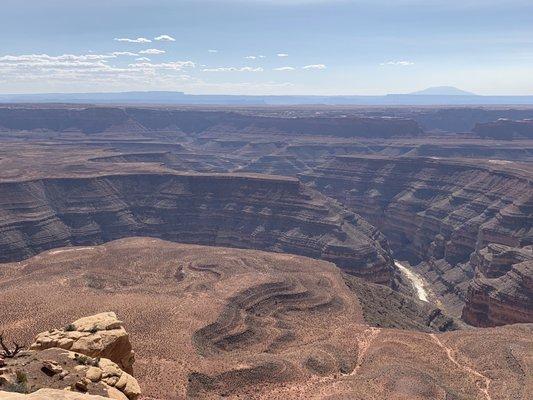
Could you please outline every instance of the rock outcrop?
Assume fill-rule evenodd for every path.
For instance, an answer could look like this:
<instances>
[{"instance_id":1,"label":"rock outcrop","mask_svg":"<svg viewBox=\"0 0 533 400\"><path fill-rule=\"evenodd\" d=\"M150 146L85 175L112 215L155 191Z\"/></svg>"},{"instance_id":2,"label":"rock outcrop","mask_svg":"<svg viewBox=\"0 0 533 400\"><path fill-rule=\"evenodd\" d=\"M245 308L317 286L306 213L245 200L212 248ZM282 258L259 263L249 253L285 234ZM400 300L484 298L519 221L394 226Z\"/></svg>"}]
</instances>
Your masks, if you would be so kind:
<instances>
[{"instance_id":1,"label":"rock outcrop","mask_svg":"<svg viewBox=\"0 0 533 400\"><path fill-rule=\"evenodd\" d=\"M107 357L109 356L129 364L130 369L133 362L131 348L122 324L113 313L103 313L94 316L80 319L60 330L52 330L39 334L29 350L24 350L2 360L3 365L0 369L0 398L10 398L17 399L16 395L3 396L3 392L30 393L25 398L38 400L55 399L76 400L93 399L91 395L97 395L94 400L102 397L120 400L136 400L141 394L140 387L136 379Z\"/></svg>"},{"instance_id":2,"label":"rock outcrop","mask_svg":"<svg viewBox=\"0 0 533 400\"><path fill-rule=\"evenodd\" d=\"M292 178L245 175L185 174L144 174L98 176L89 178L46 179L0 183L0 261L19 260L50 248L71 245L90 245L130 236L153 236L180 242L256 249L297 254L331 261L347 271L377 283L389 284L393 274L392 260L383 235L359 216L344 209Z\"/></svg>"},{"instance_id":3,"label":"rock outcrop","mask_svg":"<svg viewBox=\"0 0 533 400\"><path fill-rule=\"evenodd\" d=\"M471 325L480 326L493 326L517 323L533 322L533 251L531 246L520 249L499 245L489 245L472 256L471 263L476 271L476 276L469 286L466 298L466 303L462 313L462 318Z\"/></svg>"},{"instance_id":4,"label":"rock outcrop","mask_svg":"<svg viewBox=\"0 0 533 400\"><path fill-rule=\"evenodd\" d=\"M131 374L133 372L134 354L129 338L129 336L123 326L122 321L118 320L115 313L111 312L107 312L88 317L82 318L72 323L61 329L55 329L40 333L36 338L30 349L39 351L51 348L56 347L83 354L92 357L101 357L109 359L119 365L121 369Z\"/></svg>"}]
</instances>

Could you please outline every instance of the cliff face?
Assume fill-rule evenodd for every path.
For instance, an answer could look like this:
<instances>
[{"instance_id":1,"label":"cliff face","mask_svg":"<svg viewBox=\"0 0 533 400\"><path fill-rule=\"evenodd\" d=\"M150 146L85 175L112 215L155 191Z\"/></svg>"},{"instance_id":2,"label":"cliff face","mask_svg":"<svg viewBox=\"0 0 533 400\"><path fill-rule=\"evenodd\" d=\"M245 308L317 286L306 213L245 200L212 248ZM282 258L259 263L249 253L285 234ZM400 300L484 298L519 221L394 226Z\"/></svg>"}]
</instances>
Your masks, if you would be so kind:
<instances>
[{"instance_id":1,"label":"cliff face","mask_svg":"<svg viewBox=\"0 0 533 400\"><path fill-rule=\"evenodd\" d=\"M523 247L531 242L533 234L533 190L531 182L525 174L493 169L489 167L450 161L414 158L393 159L361 157L339 157L315 169L313 173L303 175L303 179L327 195L333 197L380 229L386 236L397 258L405 257L415 263L423 262L426 279L432 282L439 295L449 297L450 304L460 308L464 299L469 281L474 277L474 267L469 263L470 255L491 243L498 243L513 247Z\"/></svg>"},{"instance_id":2,"label":"cliff face","mask_svg":"<svg viewBox=\"0 0 533 400\"><path fill-rule=\"evenodd\" d=\"M258 249L296 254L332 261L347 271L377 283L391 282L392 261L382 234L358 216L335 205L291 178L237 175L201 175L147 174L105 176L85 178L46 179L0 183L0 261L19 260L47 249L69 245L89 245L129 236L146 236L159 237L179 242Z\"/></svg>"},{"instance_id":3,"label":"cliff face","mask_svg":"<svg viewBox=\"0 0 533 400\"><path fill-rule=\"evenodd\" d=\"M425 129L432 130L441 130L451 132L469 132L475 127L477 123L488 123L496 121L501 118L517 120L531 118L533 118L533 110L529 109L521 109L503 108L499 109L489 108L477 108L461 107L455 108L427 109L413 112L401 113L402 115L411 117L418 121Z\"/></svg>"},{"instance_id":4,"label":"cliff face","mask_svg":"<svg viewBox=\"0 0 533 400\"><path fill-rule=\"evenodd\" d=\"M500 245L490 245L472 256L471 263L476 271L476 276L469 286L465 306L462 312L462 319L475 326L492 326L533 321L533 251L531 246L521 249L512 248Z\"/></svg>"},{"instance_id":5,"label":"cliff face","mask_svg":"<svg viewBox=\"0 0 533 400\"><path fill-rule=\"evenodd\" d=\"M0 128L7 130L45 130L59 132L69 130L79 131L89 134L104 132L112 128L119 130L127 126L129 130L159 131L163 130L196 134L204 132L217 131L237 132L257 134L310 135L323 135L343 137L375 137L418 136L423 132L414 120L405 118L337 117L300 117L290 118L249 115L225 111L199 111L185 110L100 107L71 109L61 108L0 108Z\"/></svg>"},{"instance_id":6,"label":"cliff face","mask_svg":"<svg viewBox=\"0 0 533 400\"><path fill-rule=\"evenodd\" d=\"M533 120L514 121L505 119L487 123L477 123L473 130L475 133L484 138L488 138L504 140L521 139L519 138L533 139Z\"/></svg>"},{"instance_id":7,"label":"cliff face","mask_svg":"<svg viewBox=\"0 0 533 400\"><path fill-rule=\"evenodd\" d=\"M114 126L124 125L127 121L128 117L124 111L118 108L96 108L76 109L60 108L56 109L14 108L0 108L0 127L11 130L45 130L54 131L77 130L86 133L93 133L102 132Z\"/></svg>"}]
</instances>

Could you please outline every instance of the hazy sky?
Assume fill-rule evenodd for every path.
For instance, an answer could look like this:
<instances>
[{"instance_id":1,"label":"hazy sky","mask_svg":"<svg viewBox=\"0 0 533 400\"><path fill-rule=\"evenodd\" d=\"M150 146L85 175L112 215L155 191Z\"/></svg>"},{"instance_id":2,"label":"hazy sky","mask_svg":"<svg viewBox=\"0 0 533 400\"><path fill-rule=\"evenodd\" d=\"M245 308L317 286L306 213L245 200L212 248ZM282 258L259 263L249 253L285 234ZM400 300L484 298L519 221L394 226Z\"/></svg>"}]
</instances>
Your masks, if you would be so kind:
<instances>
[{"instance_id":1,"label":"hazy sky","mask_svg":"<svg viewBox=\"0 0 533 400\"><path fill-rule=\"evenodd\" d=\"M177 0L2 0L0 6L0 93L150 90L178 90L190 93L265 94L378 94L411 92L430 86L454 86L481 94L533 94L533 0Z\"/></svg>"}]
</instances>

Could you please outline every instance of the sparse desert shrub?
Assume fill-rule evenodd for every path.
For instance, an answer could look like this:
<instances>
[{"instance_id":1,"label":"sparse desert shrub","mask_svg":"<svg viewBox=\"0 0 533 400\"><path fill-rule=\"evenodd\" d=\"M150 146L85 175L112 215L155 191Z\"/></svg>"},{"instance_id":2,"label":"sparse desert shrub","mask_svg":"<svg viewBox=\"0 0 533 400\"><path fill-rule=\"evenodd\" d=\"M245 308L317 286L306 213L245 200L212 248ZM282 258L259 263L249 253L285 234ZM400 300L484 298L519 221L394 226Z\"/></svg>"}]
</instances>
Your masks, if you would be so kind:
<instances>
[{"instance_id":1,"label":"sparse desert shrub","mask_svg":"<svg viewBox=\"0 0 533 400\"><path fill-rule=\"evenodd\" d=\"M76 329L75 325L71 323L72 324L68 324L64 329L66 331L75 331Z\"/></svg>"},{"instance_id":2,"label":"sparse desert shrub","mask_svg":"<svg viewBox=\"0 0 533 400\"><path fill-rule=\"evenodd\" d=\"M16 382L5 385L2 389L8 392L21 393L29 393L27 376L25 372L17 370L16 373Z\"/></svg>"},{"instance_id":3,"label":"sparse desert shrub","mask_svg":"<svg viewBox=\"0 0 533 400\"><path fill-rule=\"evenodd\" d=\"M100 362L100 357L94 358L81 354L75 353L74 357L76 361L78 364L98 367Z\"/></svg>"},{"instance_id":4,"label":"sparse desert shrub","mask_svg":"<svg viewBox=\"0 0 533 400\"><path fill-rule=\"evenodd\" d=\"M12 349L7 346L4 341L4 337L2 332L0 335L0 346L2 349L2 351L0 351L0 356L4 357L5 358L12 358L16 356L25 346L24 345L20 345L16 342L13 341L14 348Z\"/></svg>"}]
</instances>

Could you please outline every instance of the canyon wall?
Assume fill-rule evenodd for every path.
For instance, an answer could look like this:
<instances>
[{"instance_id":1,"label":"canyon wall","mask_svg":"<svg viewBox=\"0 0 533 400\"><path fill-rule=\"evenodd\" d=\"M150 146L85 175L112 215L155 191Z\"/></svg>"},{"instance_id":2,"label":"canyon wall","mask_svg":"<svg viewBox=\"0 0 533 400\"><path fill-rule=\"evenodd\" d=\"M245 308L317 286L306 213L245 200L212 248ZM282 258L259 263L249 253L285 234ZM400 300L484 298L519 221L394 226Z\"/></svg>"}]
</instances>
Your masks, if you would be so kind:
<instances>
[{"instance_id":1,"label":"canyon wall","mask_svg":"<svg viewBox=\"0 0 533 400\"><path fill-rule=\"evenodd\" d=\"M384 236L360 217L329 201L292 178L239 175L179 174L140 174L44 179L0 183L0 261L20 260L47 249L69 245L84 245L95 244L129 236L152 236L179 242L257 249L296 254L332 261L344 270L374 282L387 284L391 282L393 267Z\"/></svg>"},{"instance_id":2,"label":"canyon wall","mask_svg":"<svg viewBox=\"0 0 533 400\"><path fill-rule=\"evenodd\" d=\"M525 323L533 321L533 248L529 246L519 249L501 245L492 244L472 255L471 262L476 271L476 276L469 286L466 298L466 304L462 311L462 319L475 326L488 326L503 325L513 323Z\"/></svg>"},{"instance_id":3,"label":"canyon wall","mask_svg":"<svg viewBox=\"0 0 533 400\"><path fill-rule=\"evenodd\" d=\"M385 234L397 259L407 259L413 264L419 264L419 270L432 285L432 289L446 302L449 308L458 315L467 297L468 287L475 274L475 266L470 261L471 254L493 243L519 248L529 245L533 240L533 188L527 171L504 170L485 165L462 162L421 158L337 157L312 171L302 175L302 179L325 194L338 200L348 208L359 214Z\"/></svg>"},{"instance_id":4,"label":"canyon wall","mask_svg":"<svg viewBox=\"0 0 533 400\"><path fill-rule=\"evenodd\" d=\"M487 123L477 123L473 130L477 134L483 138L487 138L504 140L521 139L533 139L533 120L526 120L516 121L504 119L501 119L496 121Z\"/></svg>"},{"instance_id":5,"label":"canyon wall","mask_svg":"<svg viewBox=\"0 0 533 400\"><path fill-rule=\"evenodd\" d=\"M373 137L418 136L422 134L422 130L414 120L405 118L353 117L294 117L290 118L270 116L250 115L226 111L205 111L164 109L97 107L83 108L0 108L0 130L44 130L58 132L71 130L91 134L112 130L120 130L126 128L130 131L171 131L195 134L206 132L233 132L259 134L306 135L323 135L343 137Z\"/></svg>"}]
</instances>

